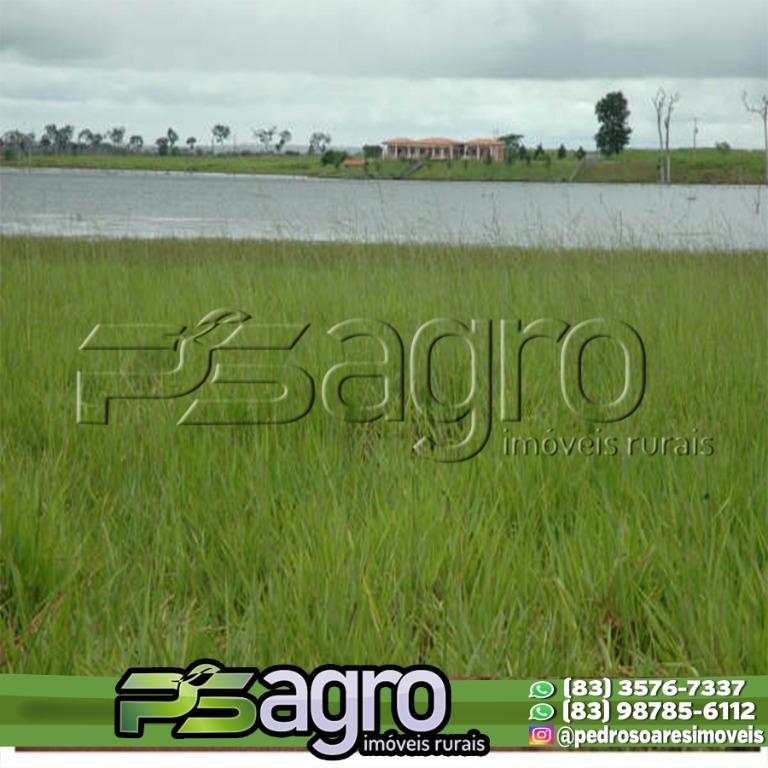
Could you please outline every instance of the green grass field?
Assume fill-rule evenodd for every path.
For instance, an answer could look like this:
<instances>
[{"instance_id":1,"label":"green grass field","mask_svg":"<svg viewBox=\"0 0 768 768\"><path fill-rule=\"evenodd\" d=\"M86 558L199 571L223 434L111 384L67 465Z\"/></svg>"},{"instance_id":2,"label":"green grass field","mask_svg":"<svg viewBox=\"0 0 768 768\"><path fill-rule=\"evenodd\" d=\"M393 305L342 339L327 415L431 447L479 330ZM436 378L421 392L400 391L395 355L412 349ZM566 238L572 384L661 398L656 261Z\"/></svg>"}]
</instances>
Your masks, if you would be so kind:
<instances>
[{"instance_id":1,"label":"green grass field","mask_svg":"<svg viewBox=\"0 0 768 768\"><path fill-rule=\"evenodd\" d=\"M0 670L6 672L116 675L129 665L182 664L206 655L230 664L433 663L455 676L755 674L768 667L768 570L766 361L766 254L541 251L512 249L199 241L97 241L2 238L2 482L0 542ZM625 320L639 330L647 350L648 389L640 408L626 421L600 426L603 436L711 436L713 456L507 456L497 413L489 443L476 459L444 465L415 456L410 447L423 429L409 404L404 423L348 424L327 414L319 401L302 421L282 426L175 427L189 400L116 402L109 427L75 424L76 371L99 366L104 357L77 349L97 323L194 323L217 306L245 310L261 323L312 323L289 359L310 371L318 388L326 369L343 358L339 343L325 332L336 322L353 317L383 318L400 331L407 345L419 324L433 317L583 320L603 316ZM522 422L506 425L507 436L596 435L596 427L570 414L559 393L556 347L546 341L525 347ZM461 349L449 344L438 362L446 393L461 392ZM606 342L594 353L592 391L602 393L617 352ZM172 353L154 353L152 364L174 365ZM141 365L139 353L130 353L126 366Z\"/></svg>"},{"instance_id":2,"label":"green grass field","mask_svg":"<svg viewBox=\"0 0 768 768\"><path fill-rule=\"evenodd\" d=\"M413 165L410 161L372 160L367 169L322 166L319 158L302 155L186 155L170 156L119 154L93 155L35 155L29 161L33 166L165 171L281 174L352 178L401 178ZM541 161L488 164L474 161L428 161L407 178L421 180L488 181L542 181L561 182L571 180L579 162L571 151L565 159L557 159L554 150L550 150L551 164ZM705 148L697 150L683 149L673 151L672 175L673 183L694 184L699 183L758 184L763 182L764 165L763 152L756 150L732 150L728 152ZM580 182L657 182L657 151L631 149L612 159L601 158L585 163L578 171L574 180ZM11 162L0 159L0 164L26 166L28 161L24 159Z\"/></svg>"}]
</instances>

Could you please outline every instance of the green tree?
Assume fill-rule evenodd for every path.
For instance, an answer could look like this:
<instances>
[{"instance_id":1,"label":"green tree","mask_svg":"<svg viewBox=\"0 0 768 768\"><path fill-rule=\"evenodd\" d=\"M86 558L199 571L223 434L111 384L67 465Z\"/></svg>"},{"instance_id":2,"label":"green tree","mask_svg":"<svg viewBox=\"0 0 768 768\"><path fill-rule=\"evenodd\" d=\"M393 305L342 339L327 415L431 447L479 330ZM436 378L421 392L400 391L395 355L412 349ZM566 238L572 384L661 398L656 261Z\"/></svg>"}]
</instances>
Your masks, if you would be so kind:
<instances>
[{"instance_id":1,"label":"green tree","mask_svg":"<svg viewBox=\"0 0 768 768\"><path fill-rule=\"evenodd\" d=\"M321 165L334 165L337 169L345 159L347 159L348 155L345 151L328 149L321 155Z\"/></svg>"},{"instance_id":2,"label":"green tree","mask_svg":"<svg viewBox=\"0 0 768 768\"><path fill-rule=\"evenodd\" d=\"M272 126L268 128L252 129L253 137L258 140L262 147L261 151L266 154L271 152L275 135L277 130L277 126Z\"/></svg>"},{"instance_id":3,"label":"green tree","mask_svg":"<svg viewBox=\"0 0 768 768\"><path fill-rule=\"evenodd\" d=\"M89 128L84 128L78 133L77 138L78 143L87 146L91 146L93 137L93 133Z\"/></svg>"},{"instance_id":4,"label":"green tree","mask_svg":"<svg viewBox=\"0 0 768 768\"><path fill-rule=\"evenodd\" d=\"M278 136L278 140L275 145L275 150L279 153L292 138L292 134L290 130L285 129L280 132Z\"/></svg>"},{"instance_id":5,"label":"green tree","mask_svg":"<svg viewBox=\"0 0 768 768\"><path fill-rule=\"evenodd\" d=\"M13 160L22 154L31 154L35 138L33 133L26 134L18 130L9 130L0 137L0 147L2 147L3 155L6 160Z\"/></svg>"},{"instance_id":6,"label":"green tree","mask_svg":"<svg viewBox=\"0 0 768 768\"><path fill-rule=\"evenodd\" d=\"M46 153L52 152L55 144L56 128L55 124L47 124L44 128L39 141L40 148Z\"/></svg>"},{"instance_id":7,"label":"green tree","mask_svg":"<svg viewBox=\"0 0 768 768\"><path fill-rule=\"evenodd\" d=\"M116 147L121 147L123 142L126 130L124 126L116 126L107 131L107 136L112 143Z\"/></svg>"},{"instance_id":8,"label":"green tree","mask_svg":"<svg viewBox=\"0 0 768 768\"><path fill-rule=\"evenodd\" d=\"M500 136L499 138L504 144L504 151L505 157L508 163L514 162L515 157L519 157L519 151L523 134L510 133Z\"/></svg>"},{"instance_id":9,"label":"green tree","mask_svg":"<svg viewBox=\"0 0 768 768\"><path fill-rule=\"evenodd\" d=\"M57 154L70 148L74 132L74 127L69 124L59 127L54 124L49 124L45 126L45 131L40 143L45 149L51 149Z\"/></svg>"},{"instance_id":10,"label":"green tree","mask_svg":"<svg viewBox=\"0 0 768 768\"><path fill-rule=\"evenodd\" d=\"M164 156L168 154L169 150L169 140L167 136L163 136L156 139L155 143L157 147L159 155Z\"/></svg>"},{"instance_id":11,"label":"green tree","mask_svg":"<svg viewBox=\"0 0 768 768\"><path fill-rule=\"evenodd\" d=\"M365 159L378 159L382 157L383 151L381 145L364 145L362 149L363 151L363 155Z\"/></svg>"},{"instance_id":12,"label":"green tree","mask_svg":"<svg viewBox=\"0 0 768 768\"><path fill-rule=\"evenodd\" d=\"M618 154L627 146L632 130L627 123L630 112L628 108L628 102L621 91L607 93L595 106L595 111L600 127L595 137L596 144L599 151L606 156Z\"/></svg>"},{"instance_id":13,"label":"green tree","mask_svg":"<svg viewBox=\"0 0 768 768\"><path fill-rule=\"evenodd\" d=\"M307 154L312 155L319 154L323 154L328 146L330 145L332 139L330 134L322 132L313 132L309 139L309 144Z\"/></svg>"},{"instance_id":14,"label":"green tree","mask_svg":"<svg viewBox=\"0 0 768 768\"><path fill-rule=\"evenodd\" d=\"M130 151L139 152L143 148L144 142L142 136L136 134L130 136L128 143L128 147Z\"/></svg>"},{"instance_id":15,"label":"green tree","mask_svg":"<svg viewBox=\"0 0 768 768\"><path fill-rule=\"evenodd\" d=\"M230 136L231 132L229 125L217 124L213 126L211 133L213 140L218 143L220 148L223 146L223 142Z\"/></svg>"},{"instance_id":16,"label":"green tree","mask_svg":"<svg viewBox=\"0 0 768 768\"><path fill-rule=\"evenodd\" d=\"M565 159L567 156L567 151L563 143L562 145L562 142L557 151L557 157L560 159Z\"/></svg>"},{"instance_id":17,"label":"green tree","mask_svg":"<svg viewBox=\"0 0 768 768\"><path fill-rule=\"evenodd\" d=\"M71 145L74 132L74 125L68 124L63 126L59 129L58 142L62 151L69 149Z\"/></svg>"}]
</instances>

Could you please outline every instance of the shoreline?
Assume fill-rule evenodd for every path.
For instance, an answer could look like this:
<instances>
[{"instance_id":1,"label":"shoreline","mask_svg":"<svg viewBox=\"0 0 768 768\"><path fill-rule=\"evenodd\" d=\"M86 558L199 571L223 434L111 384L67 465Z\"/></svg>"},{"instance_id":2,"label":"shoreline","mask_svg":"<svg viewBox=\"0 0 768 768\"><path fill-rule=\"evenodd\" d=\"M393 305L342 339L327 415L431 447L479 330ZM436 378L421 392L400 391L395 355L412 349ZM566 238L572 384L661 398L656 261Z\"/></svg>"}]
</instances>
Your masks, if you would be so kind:
<instances>
[{"instance_id":1,"label":"shoreline","mask_svg":"<svg viewBox=\"0 0 768 768\"><path fill-rule=\"evenodd\" d=\"M161 243L183 245L198 243L213 244L227 243L240 247L311 247L381 249L394 247L429 250L445 249L460 252L471 250L525 254L553 253L575 255L587 252L612 257L626 255L659 256L703 256L715 254L737 257L763 255L765 250L759 247L730 248L716 244L700 248L676 245L664 246L627 242L614 246L585 242L569 245L558 243L521 244L501 242L379 239L363 240L335 238L319 238L295 237L282 239L270 236L227 236L170 234L164 233L155 235L111 234L74 232L58 233L5 231L0 226L0 244L31 241L39 244L56 241L60 243L123 244L138 244L154 246Z\"/></svg>"},{"instance_id":2,"label":"shoreline","mask_svg":"<svg viewBox=\"0 0 768 768\"><path fill-rule=\"evenodd\" d=\"M0 168L20 169L89 170L130 172L135 171L171 174L216 174L224 176L257 176L306 179L341 179L365 181L417 181L580 184L659 184L656 170L657 152L653 150L628 150L614 158L595 157L587 163L581 163L573 156L526 163L522 161L491 163L434 160L418 164L395 160L371 160L366 167L323 166L318 157L302 155L181 155L169 156L120 154L88 155L40 155L27 159L0 159ZM758 150L731 150L727 152L711 149L673 150L673 170L671 186L709 186L713 185L764 186L762 153Z\"/></svg>"},{"instance_id":3,"label":"shoreline","mask_svg":"<svg viewBox=\"0 0 768 768\"><path fill-rule=\"evenodd\" d=\"M5 170L18 171L95 172L114 174L178 176L204 176L228 178L247 178L254 177L277 180L379 182L403 182L459 184L466 183L537 185L592 186L602 185L614 186L695 187L768 187L762 181L734 181L730 180L692 181L680 180L667 184L641 179L622 180L582 179L569 180L565 179L554 180L525 178L519 179L487 178L447 178L422 176L401 178L388 176L362 175L281 173L272 171L248 170L178 169L100 167L85 165L25 165L0 161L0 172Z\"/></svg>"},{"instance_id":4,"label":"shoreline","mask_svg":"<svg viewBox=\"0 0 768 768\"><path fill-rule=\"evenodd\" d=\"M768 186L758 181L710 181L706 182L674 181L669 185L640 179L615 181L603 180L589 180L501 179L479 179L417 177L397 178L389 176L361 175L330 175L285 173L255 170L248 171L191 169L133 168L101 167L82 165L25 165L0 161L0 171L37 172L80 172L93 173L182 177L199 176L245 179L254 177L276 180L319 181L387 182L429 182L451 184L473 183L500 184L587 186L642 186L665 187L741 187L759 188Z\"/></svg>"}]
</instances>

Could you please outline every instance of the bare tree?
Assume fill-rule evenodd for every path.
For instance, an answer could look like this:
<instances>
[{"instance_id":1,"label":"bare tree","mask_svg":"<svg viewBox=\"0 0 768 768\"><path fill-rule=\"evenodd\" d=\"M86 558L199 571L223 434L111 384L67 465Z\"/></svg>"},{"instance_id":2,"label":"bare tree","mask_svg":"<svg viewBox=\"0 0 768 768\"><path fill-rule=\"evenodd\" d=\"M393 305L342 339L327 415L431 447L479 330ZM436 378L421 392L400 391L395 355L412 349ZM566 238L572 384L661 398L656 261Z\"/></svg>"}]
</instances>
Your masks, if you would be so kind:
<instances>
[{"instance_id":1,"label":"bare tree","mask_svg":"<svg viewBox=\"0 0 768 768\"><path fill-rule=\"evenodd\" d=\"M700 118L694 116L693 121L693 151L694 157L697 147L697 138L699 131L698 123L699 125Z\"/></svg>"},{"instance_id":2,"label":"bare tree","mask_svg":"<svg viewBox=\"0 0 768 768\"><path fill-rule=\"evenodd\" d=\"M292 134L290 130L284 128L279 134L278 140L275 145L275 150L279 153L292 138Z\"/></svg>"},{"instance_id":3,"label":"bare tree","mask_svg":"<svg viewBox=\"0 0 768 768\"><path fill-rule=\"evenodd\" d=\"M762 95L760 103L754 104L749 101L747 92L745 90L742 95L742 100L747 111L751 112L757 115L761 118L763 124L764 140L765 163L764 170L764 183L768 185L768 95Z\"/></svg>"},{"instance_id":4,"label":"bare tree","mask_svg":"<svg viewBox=\"0 0 768 768\"><path fill-rule=\"evenodd\" d=\"M231 130L229 126L221 124L215 124L211 130L212 138L212 154L213 152L213 143L214 141L219 144L220 149L223 148L223 143L231 134Z\"/></svg>"},{"instance_id":5,"label":"bare tree","mask_svg":"<svg viewBox=\"0 0 768 768\"><path fill-rule=\"evenodd\" d=\"M663 113L666 100L666 94L663 88L659 88L652 100L656 113L656 117L659 145L659 183L665 184L665 171L664 150L663 133L662 129Z\"/></svg>"},{"instance_id":6,"label":"bare tree","mask_svg":"<svg viewBox=\"0 0 768 768\"><path fill-rule=\"evenodd\" d=\"M660 178L660 183L671 184L671 154L669 145L671 120L675 105L681 97L678 93L668 95L663 88L659 88L652 100L656 113L658 134L660 147L660 160L659 164Z\"/></svg>"},{"instance_id":7,"label":"bare tree","mask_svg":"<svg viewBox=\"0 0 768 768\"><path fill-rule=\"evenodd\" d=\"M666 183L671 185L671 154L669 144L671 118L675 103L679 100L680 97L678 93L674 93L669 98L667 102L667 108L664 120L665 134L666 171Z\"/></svg>"}]
</instances>

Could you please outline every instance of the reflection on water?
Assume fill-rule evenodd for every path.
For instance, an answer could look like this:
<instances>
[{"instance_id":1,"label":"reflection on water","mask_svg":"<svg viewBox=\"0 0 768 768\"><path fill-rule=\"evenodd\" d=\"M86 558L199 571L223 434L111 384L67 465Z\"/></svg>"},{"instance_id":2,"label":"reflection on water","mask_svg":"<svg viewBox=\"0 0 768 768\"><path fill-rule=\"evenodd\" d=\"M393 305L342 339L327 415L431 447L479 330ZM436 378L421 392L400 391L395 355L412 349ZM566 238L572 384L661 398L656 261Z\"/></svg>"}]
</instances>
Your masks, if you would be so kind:
<instances>
[{"instance_id":1,"label":"reflection on water","mask_svg":"<svg viewBox=\"0 0 768 768\"><path fill-rule=\"evenodd\" d=\"M510 244L527 246L757 249L768 246L767 189L756 186L723 186L665 187L641 184L542 184L532 183L376 181L208 174L4 168L0 170L0 233L111 237L191 237L369 241L405 241Z\"/></svg>"}]
</instances>

